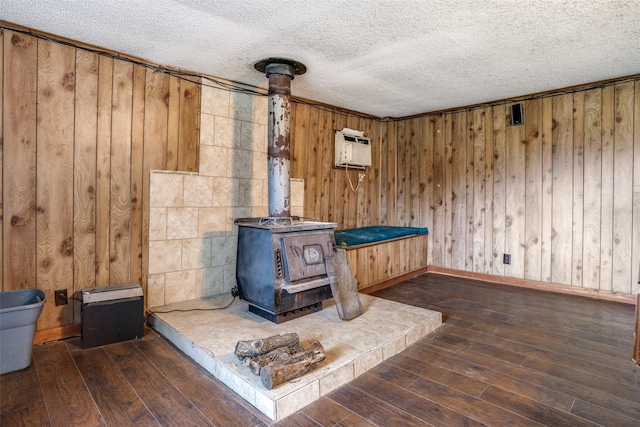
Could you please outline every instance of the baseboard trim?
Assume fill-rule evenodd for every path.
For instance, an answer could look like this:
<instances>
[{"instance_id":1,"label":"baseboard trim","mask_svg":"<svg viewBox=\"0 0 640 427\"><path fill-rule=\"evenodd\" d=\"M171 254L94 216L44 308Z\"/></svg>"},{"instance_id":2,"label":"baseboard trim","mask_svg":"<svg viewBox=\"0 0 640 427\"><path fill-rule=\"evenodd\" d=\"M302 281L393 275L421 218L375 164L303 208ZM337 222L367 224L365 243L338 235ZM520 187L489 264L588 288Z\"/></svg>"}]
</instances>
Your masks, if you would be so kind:
<instances>
[{"instance_id":1,"label":"baseboard trim","mask_svg":"<svg viewBox=\"0 0 640 427\"><path fill-rule=\"evenodd\" d=\"M56 341L73 337L81 334L81 324L76 324L68 325L55 328L40 330L35 332L34 337L34 345L52 341Z\"/></svg>"},{"instance_id":2,"label":"baseboard trim","mask_svg":"<svg viewBox=\"0 0 640 427\"><path fill-rule=\"evenodd\" d=\"M358 292L366 294L370 294L374 292L394 285L403 281L408 280L415 277L426 273L429 268L425 266L407 273L387 279L358 290Z\"/></svg>"},{"instance_id":3,"label":"baseboard trim","mask_svg":"<svg viewBox=\"0 0 640 427\"><path fill-rule=\"evenodd\" d=\"M428 273L434 273L446 275L480 281L537 290L581 296L599 300L617 302L634 305L636 304L636 295L622 294L606 291L601 291L592 289L580 288L554 283L542 282L524 279L491 275L487 274L463 271L439 267L429 266L427 269Z\"/></svg>"}]
</instances>

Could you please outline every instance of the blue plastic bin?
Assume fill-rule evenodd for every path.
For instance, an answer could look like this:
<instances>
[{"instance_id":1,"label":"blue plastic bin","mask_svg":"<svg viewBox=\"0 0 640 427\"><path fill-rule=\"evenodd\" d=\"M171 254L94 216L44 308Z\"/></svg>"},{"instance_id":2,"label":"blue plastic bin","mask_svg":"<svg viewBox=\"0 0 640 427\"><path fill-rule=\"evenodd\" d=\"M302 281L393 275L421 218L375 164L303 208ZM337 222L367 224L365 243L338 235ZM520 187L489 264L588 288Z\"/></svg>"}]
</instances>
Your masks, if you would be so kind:
<instances>
[{"instance_id":1,"label":"blue plastic bin","mask_svg":"<svg viewBox=\"0 0 640 427\"><path fill-rule=\"evenodd\" d=\"M43 291L36 289L19 290L0 292L0 374L3 374L27 368L30 364L36 323L41 313L46 297Z\"/></svg>"}]
</instances>

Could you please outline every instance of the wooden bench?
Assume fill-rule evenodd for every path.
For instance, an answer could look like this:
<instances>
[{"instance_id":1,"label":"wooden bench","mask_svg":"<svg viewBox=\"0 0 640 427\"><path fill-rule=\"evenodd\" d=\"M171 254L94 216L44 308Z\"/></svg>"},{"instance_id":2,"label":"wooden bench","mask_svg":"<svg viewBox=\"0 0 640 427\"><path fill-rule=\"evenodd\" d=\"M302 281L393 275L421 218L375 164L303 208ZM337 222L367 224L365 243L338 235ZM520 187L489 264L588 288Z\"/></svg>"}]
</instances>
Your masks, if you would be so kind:
<instances>
[{"instance_id":1,"label":"wooden bench","mask_svg":"<svg viewBox=\"0 0 640 427\"><path fill-rule=\"evenodd\" d=\"M360 292L367 293L390 286L401 281L423 274L427 271L427 264L428 234L415 234L384 240L347 246L341 245L346 249L348 258ZM335 241L339 245L339 238Z\"/></svg>"}]
</instances>

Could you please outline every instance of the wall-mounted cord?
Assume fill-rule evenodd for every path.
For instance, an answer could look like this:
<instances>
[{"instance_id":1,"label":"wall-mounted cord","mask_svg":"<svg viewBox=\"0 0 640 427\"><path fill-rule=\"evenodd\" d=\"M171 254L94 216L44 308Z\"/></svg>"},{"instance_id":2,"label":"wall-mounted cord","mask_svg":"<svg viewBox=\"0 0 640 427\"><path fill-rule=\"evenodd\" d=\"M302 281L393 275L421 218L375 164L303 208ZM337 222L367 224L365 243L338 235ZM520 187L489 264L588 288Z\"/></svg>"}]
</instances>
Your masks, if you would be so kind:
<instances>
[{"instance_id":1,"label":"wall-mounted cord","mask_svg":"<svg viewBox=\"0 0 640 427\"><path fill-rule=\"evenodd\" d=\"M356 187L354 189L354 187L348 173L349 171L348 166L347 164L345 168L347 179L348 181L352 192L356 193L359 189L366 176L365 172L359 172L358 175L358 183Z\"/></svg>"}]
</instances>

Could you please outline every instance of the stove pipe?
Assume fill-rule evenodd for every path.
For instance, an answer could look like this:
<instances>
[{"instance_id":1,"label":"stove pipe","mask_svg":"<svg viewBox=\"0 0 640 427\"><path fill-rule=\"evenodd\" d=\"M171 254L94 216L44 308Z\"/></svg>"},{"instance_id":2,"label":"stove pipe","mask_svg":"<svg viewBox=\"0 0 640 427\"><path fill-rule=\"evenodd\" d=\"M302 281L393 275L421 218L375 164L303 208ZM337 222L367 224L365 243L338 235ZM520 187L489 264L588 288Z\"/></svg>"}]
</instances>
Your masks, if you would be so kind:
<instances>
[{"instance_id":1,"label":"stove pipe","mask_svg":"<svg viewBox=\"0 0 640 427\"><path fill-rule=\"evenodd\" d=\"M270 217L290 217L290 133L291 97L290 84L295 74L303 74L307 68L299 62L277 58L270 58L256 63L254 67L258 70L266 73L269 80L268 99L268 208Z\"/></svg>"}]
</instances>

